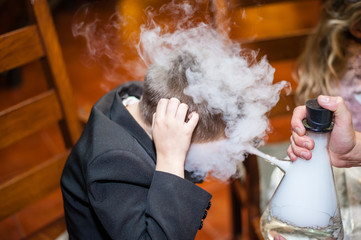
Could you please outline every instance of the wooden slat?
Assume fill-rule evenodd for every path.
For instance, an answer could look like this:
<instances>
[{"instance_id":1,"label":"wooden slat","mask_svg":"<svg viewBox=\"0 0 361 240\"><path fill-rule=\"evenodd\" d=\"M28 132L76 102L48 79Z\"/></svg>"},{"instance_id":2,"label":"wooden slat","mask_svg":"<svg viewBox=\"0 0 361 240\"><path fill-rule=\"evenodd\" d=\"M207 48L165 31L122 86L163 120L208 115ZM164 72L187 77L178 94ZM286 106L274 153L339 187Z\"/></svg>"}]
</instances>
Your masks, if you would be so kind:
<instances>
[{"instance_id":1,"label":"wooden slat","mask_svg":"<svg viewBox=\"0 0 361 240\"><path fill-rule=\"evenodd\" d=\"M58 155L50 160L43 163L24 173L25 174L18 175L14 178L0 185L0 219L3 219L11 215L20 209L42 198L60 186L60 179L63 167L70 151L68 151Z\"/></svg>"},{"instance_id":2,"label":"wooden slat","mask_svg":"<svg viewBox=\"0 0 361 240\"><path fill-rule=\"evenodd\" d=\"M232 0L232 6L237 7L245 7L260 6L268 4L280 3L285 2L301 2L306 0ZM318 0L307 0L310 1L320 1Z\"/></svg>"},{"instance_id":3,"label":"wooden slat","mask_svg":"<svg viewBox=\"0 0 361 240\"><path fill-rule=\"evenodd\" d=\"M23 65L38 59L44 55L44 52L39 37L36 26L32 25L8 33L0 36L0 73Z\"/></svg>"},{"instance_id":4,"label":"wooden slat","mask_svg":"<svg viewBox=\"0 0 361 240\"><path fill-rule=\"evenodd\" d=\"M245 47L256 50L259 50L259 56L267 55L267 59L270 61L276 61L294 59L300 55L304 48L307 37L312 33L312 29L305 29L285 36L263 39L256 39L250 42L244 42L243 45Z\"/></svg>"},{"instance_id":5,"label":"wooden slat","mask_svg":"<svg viewBox=\"0 0 361 240\"><path fill-rule=\"evenodd\" d=\"M62 55L54 24L51 15L47 2L47 0L32 0L31 3L33 6L35 16L43 44L47 54L47 58L53 78L56 90L62 104L62 111L63 111L65 120L67 133L70 134L70 138L66 143L68 147L74 145L78 139L81 133L81 128L80 123L74 103L75 103L71 89L71 85L67 74L66 67Z\"/></svg>"},{"instance_id":6,"label":"wooden slat","mask_svg":"<svg viewBox=\"0 0 361 240\"><path fill-rule=\"evenodd\" d=\"M254 227L252 223L254 219L260 216L259 202L260 204L259 180L258 163L256 155L248 155L244 161L244 165L246 172L245 176L242 177L242 179L236 179L231 182L231 190L232 198L239 200L232 202L233 208L237 209L241 209L242 214L241 215L245 217L241 227L237 226L232 227L238 231L234 231L234 237L242 235L242 239L258 239ZM238 223L237 219L233 219L233 225ZM240 215L235 217L241 217Z\"/></svg>"},{"instance_id":7,"label":"wooden slat","mask_svg":"<svg viewBox=\"0 0 361 240\"><path fill-rule=\"evenodd\" d=\"M62 116L60 107L55 93L52 89L42 94L24 101L16 105L4 110L0 114L0 149L5 147L23 138L32 134L51 123L60 120Z\"/></svg>"}]
</instances>

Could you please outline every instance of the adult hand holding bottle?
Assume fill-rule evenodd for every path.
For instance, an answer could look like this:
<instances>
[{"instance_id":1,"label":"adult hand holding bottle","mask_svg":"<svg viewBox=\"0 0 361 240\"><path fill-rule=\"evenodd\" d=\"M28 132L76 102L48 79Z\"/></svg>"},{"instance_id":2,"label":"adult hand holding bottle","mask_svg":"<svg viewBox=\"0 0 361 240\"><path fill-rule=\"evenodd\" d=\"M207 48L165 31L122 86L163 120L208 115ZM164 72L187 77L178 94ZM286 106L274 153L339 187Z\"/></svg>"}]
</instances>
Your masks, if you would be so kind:
<instances>
[{"instance_id":1,"label":"adult hand holding bottle","mask_svg":"<svg viewBox=\"0 0 361 240\"><path fill-rule=\"evenodd\" d=\"M334 112L335 119L334 120L334 127L331 133L328 149L330 158L333 165L337 167L350 167L361 166L361 133L354 130L351 116L342 98L338 97L322 96L322 95L318 97L318 103L324 108ZM306 106L299 106L294 110L291 122L292 135L291 138L291 143L287 151L288 155L293 162L299 157L308 160L310 159L312 155L311 151L314 147L314 142L311 137L306 136L306 130L301 121L306 117Z\"/></svg>"}]
</instances>

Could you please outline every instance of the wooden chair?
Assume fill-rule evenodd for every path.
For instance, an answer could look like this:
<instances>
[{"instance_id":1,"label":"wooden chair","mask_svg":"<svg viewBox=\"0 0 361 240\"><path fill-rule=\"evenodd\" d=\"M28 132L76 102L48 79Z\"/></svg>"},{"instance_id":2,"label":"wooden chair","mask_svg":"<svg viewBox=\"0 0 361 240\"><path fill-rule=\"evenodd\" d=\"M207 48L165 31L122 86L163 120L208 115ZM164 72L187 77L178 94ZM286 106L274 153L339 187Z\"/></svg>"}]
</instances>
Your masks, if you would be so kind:
<instances>
[{"instance_id":1,"label":"wooden chair","mask_svg":"<svg viewBox=\"0 0 361 240\"><path fill-rule=\"evenodd\" d=\"M260 207L260 174L257 159L255 155L250 155L244 160L245 176L240 179L236 179L230 183L231 194L233 233L233 239L263 239L260 227L260 218L261 214ZM256 37L250 40L240 39L242 46L250 49L259 50L259 56L267 55L267 59L272 63L277 63L294 60L299 56L303 49L308 35L313 33L313 27L305 29L295 29L281 35L268 37ZM280 101L272 110L269 115L271 123L276 122L281 123L278 130L283 132L277 136L270 137L271 142L284 141L289 139L290 131L284 124L290 125L292 111L295 106L294 101L294 96L293 91L288 95L281 92ZM252 0L231 0L229 5L229 12L234 12L240 9L255 8L261 8L268 5L281 3L285 4L295 2L302 2L298 0L264 0L260 1ZM229 16L225 11L219 11L215 14L216 22L216 27L221 28L219 31L225 33L222 29L231 27L222 22L222 18L226 23ZM216 6L225 6L222 0L216 0ZM308 2L321 2L318 0L308 0ZM289 79L278 79L292 81L291 73Z\"/></svg>"},{"instance_id":2,"label":"wooden chair","mask_svg":"<svg viewBox=\"0 0 361 240\"><path fill-rule=\"evenodd\" d=\"M0 184L0 220L7 218L18 211L44 197L60 187L60 176L70 148L74 145L81 133L80 123L78 119L71 88L64 62L49 8L46 0L29 0L26 5L17 7L27 7L32 24L7 33L0 36L0 73L8 71L39 59L42 63L47 78L48 88L45 92L25 100L0 112L0 149L5 148L25 138L54 123L59 124L66 148L64 152L55 156L7 181ZM32 239L54 239L53 235L59 234L59 231L54 232L54 226L59 223L65 228L64 220L58 220L42 233L34 234Z\"/></svg>"}]
</instances>

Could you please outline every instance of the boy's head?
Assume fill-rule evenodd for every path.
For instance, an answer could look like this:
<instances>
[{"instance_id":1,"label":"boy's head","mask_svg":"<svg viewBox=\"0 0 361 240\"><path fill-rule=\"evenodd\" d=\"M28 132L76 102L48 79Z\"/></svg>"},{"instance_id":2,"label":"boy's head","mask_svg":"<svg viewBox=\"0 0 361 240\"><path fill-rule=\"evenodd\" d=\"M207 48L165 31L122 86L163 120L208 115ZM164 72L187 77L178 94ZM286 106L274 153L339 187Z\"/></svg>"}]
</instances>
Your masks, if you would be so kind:
<instances>
[{"instance_id":1,"label":"boy's head","mask_svg":"<svg viewBox=\"0 0 361 240\"><path fill-rule=\"evenodd\" d=\"M195 104L191 96L185 94L184 89L188 86L187 71L195 72L199 71L199 64L194 56L189 53L182 53L173 57L168 66L163 66L158 64L154 64L150 66L145 77L142 97L140 103L140 110L147 124L151 124L154 112L155 112L158 101L162 98L170 98L174 97L178 99L189 106L188 112L190 113L194 111L198 113L200 117L196 128L193 133L192 142L200 143L207 142L221 138L225 136L224 132L226 125L222 118L222 114L213 114L207 107L207 102L203 102L199 104Z\"/></svg>"}]
</instances>

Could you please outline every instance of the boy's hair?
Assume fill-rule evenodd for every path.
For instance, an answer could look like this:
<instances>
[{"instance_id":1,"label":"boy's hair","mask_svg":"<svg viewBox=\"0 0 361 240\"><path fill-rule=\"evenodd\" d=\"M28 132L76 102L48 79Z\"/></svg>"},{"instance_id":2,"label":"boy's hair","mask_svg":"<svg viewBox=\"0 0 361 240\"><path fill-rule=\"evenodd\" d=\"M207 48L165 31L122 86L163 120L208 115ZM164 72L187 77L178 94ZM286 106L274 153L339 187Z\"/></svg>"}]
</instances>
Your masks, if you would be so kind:
<instances>
[{"instance_id":1,"label":"boy's hair","mask_svg":"<svg viewBox=\"0 0 361 240\"><path fill-rule=\"evenodd\" d=\"M184 94L184 90L188 85L186 71L199 72L199 64L194 56L189 53L182 53L177 55L169 62L168 66L163 66L159 64L154 64L150 66L144 80L144 86L142 96L140 103L140 110L147 124L152 124L153 113L154 115L158 101L162 98L170 98L174 97L178 99L189 106L188 114L194 111L199 114L199 120L192 137L192 142L200 143L215 140L225 135L224 131L226 126L225 122L222 119L222 113L215 114L209 111L207 107L207 103L203 102L199 104L194 103L193 99L191 96Z\"/></svg>"},{"instance_id":2,"label":"boy's hair","mask_svg":"<svg viewBox=\"0 0 361 240\"><path fill-rule=\"evenodd\" d=\"M308 39L305 50L298 60L297 78L299 83L296 91L295 100L297 105L304 104L307 99L314 98L321 94L336 95L335 89L337 89L339 79L344 73L347 62L352 55L348 50L349 44L354 39L349 29L353 26L361 21L361 1L349 0L327 0L324 5L322 15L315 32Z\"/></svg>"}]
</instances>

